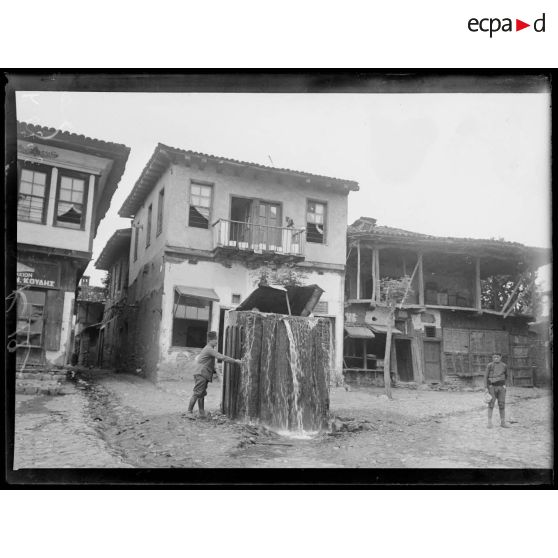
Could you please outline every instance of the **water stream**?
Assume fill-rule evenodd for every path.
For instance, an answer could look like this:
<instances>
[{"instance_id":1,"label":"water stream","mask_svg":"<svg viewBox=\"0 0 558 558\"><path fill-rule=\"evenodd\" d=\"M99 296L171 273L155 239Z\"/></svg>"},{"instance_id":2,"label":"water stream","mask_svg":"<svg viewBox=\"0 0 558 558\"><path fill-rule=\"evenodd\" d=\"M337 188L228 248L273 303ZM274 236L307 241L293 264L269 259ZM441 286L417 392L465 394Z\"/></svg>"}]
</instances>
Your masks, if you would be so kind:
<instances>
[{"instance_id":1,"label":"water stream","mask_svg":"<svg viewBox=\"0 0 558 558\"><path fill-rule=\"evenodd\" d=\"M244 326L243 363L237 397L238 418L263 424L283 435L305 439L317 434L326 424L329 408L329 380L332 361L332 332L331 323L328 319L247 312L238 312L237 326Z\"/></svg>"}]
</instances>

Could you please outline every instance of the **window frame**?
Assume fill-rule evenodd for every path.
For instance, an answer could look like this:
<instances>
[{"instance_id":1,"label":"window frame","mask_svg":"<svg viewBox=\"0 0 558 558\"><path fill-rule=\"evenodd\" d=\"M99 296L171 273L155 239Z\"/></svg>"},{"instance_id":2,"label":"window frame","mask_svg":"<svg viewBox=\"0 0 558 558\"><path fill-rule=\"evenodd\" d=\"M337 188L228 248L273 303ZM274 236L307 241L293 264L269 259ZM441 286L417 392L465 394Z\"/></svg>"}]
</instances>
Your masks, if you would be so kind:
<instances>
[{"instance_id":1,"label":"window frame","mask_svg":"<svg viewBox=\"0 0 558 558\"><path fill-rule=\"evenodd\" d=\"M205 299L200 297L193 297L184 295L178 291L176 287L173 288L174 298L178 297L176 303L173 299L172 325L171 330L171 349L194 347L193 345L176 345L173 343L174 339L174 323L176 319L193 322L205 322L205 320L194 320L187 318L177 318L176 314L178 306L181 306L180 302L182 298L189 299L195 299L206 302L208 308L207 331L211 331L213 308L214 301ZM189 305L185 304L183 305L186 307Z\"/></svg>"},{"instance_id":2,"label":"window frame","mask_svg":"<svg viewBox=\"0 0 558 558\"><path fill-rule=\"evenodd\" d=\"M328 203L327 201L311 198L306 198L306 204L305 221L306 233L305 238L307 243L310 242L311 244L324 245L328 245L328 220ZM321 242L317 242L309 240L308 235L308 222L309 204L311 203L316 203L320 204L324 206L324 219L323 228L324 226L323 241Z\"/></svg>"},{"instance_id":3,"label":"window frame","mask_svg":"<svg viewBox=\"0 0 558 558\"><path fill-rule=\"evenodd\" d=\"M214 205L214 199L215 183L203 180L191 179L189 185L188 208L188 215L187 226L193 228L197 228L203 230L210 230L212 226L213 209ZM201 227L194 225L190 225L190 213L191 207L199 207L192 204L192 186L202 186L209 187L211 190L209 211L208 220L208 224L207 228Z\"/></svg>"},{"instance_id":4,"label":"window frame","mask_svg":"<svg viewBox=\"0 0 558 558\"><path fill-rule=\"evenodd\" d=\"M52 173L54 166L46 165L39 163L35 163L31 161L22 159L18 159L18 180L17 184L18 206L19 204L19 199L21 183L21 175L23 170L28 170L32 171L43 172L46 174L45 185L45 191L44 202L42 210L41 222L33 221L25 219L21 219L17 215L17 220L24 222L46 225L47 223L48 207L50 198Z\"/></svg>"},{"instance_id":5,"label":"window frame","mask_svg":"<svg viewBox=\"0 0 558 558\"><path fill-rule=\"evenodd\" d=\"M152 203L148 206L147 213L146 235L146 248L150 247L151 241L151 235L152 221L153 203Z\"/></svg>"},{"instance_id":6,"label":"window frame","mask_svg":"<svg viewBox=\"0 0 558 558\"><path fill-rule=\"evenodd\" d=\"M63 228L73 230L85 230L87 218L87 213L89 198L89 183L91 174L89 174L64 168L57 167L58 172L56 190L56 194L52 226L59 228ZM60 199L61 183L62 177L65 177L75 179L80 179L84 181L84 192L82 204L83 206L83 210L81 222L79 228L69 227L63 224L57 224L57 210Z\"/></svg>"},{"instance_id":7,"label":"window frame","mask_svg":"<svg viewBox=\"0 0 558 558\"><path fill-rule=\"evenodd\" d=\"M163 226L164 214L164 208L165 190L164 186L159 192L158 197L157 211L157 215L156 238L161 234Z\"/></svg>"}]
</instances>

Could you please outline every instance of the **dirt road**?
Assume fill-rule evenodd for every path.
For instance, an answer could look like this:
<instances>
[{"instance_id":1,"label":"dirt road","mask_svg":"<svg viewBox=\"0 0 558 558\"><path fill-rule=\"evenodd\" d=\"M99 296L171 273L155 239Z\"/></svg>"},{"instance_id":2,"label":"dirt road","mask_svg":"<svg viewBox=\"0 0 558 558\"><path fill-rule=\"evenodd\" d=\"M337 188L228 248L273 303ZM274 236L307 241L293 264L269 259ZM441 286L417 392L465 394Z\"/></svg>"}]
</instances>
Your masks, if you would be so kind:
<instances>
[{"instance_id":1,"label":"dirt road","mask_svg":"<svg viewBox=\"0 0 558 558\"><path fill-rule=\"evenodd\" d=\"M233 423L217 413L220 396L220 383L210 384L206 407L214 416L208 420L192 420L184 414L192 386L191 382L169 382L156 386L136 376L111 374L105 371L91 371L76 383L70 394L62 396L17 396L15 450L14 468L68 467L201 468L409 468L552 468L552 397L548 390L509 388L507 408L511 429L500 428L496 419L494 429L486 429L486 409L479 392L453 392L394 389L394 401L387 400L380 389L366 389L348 392L339 387L331 391L331 412L345 420L365 425L365 431L325 434L306 439L278 436L264 429Z\"/></svg>"}]
</instances>

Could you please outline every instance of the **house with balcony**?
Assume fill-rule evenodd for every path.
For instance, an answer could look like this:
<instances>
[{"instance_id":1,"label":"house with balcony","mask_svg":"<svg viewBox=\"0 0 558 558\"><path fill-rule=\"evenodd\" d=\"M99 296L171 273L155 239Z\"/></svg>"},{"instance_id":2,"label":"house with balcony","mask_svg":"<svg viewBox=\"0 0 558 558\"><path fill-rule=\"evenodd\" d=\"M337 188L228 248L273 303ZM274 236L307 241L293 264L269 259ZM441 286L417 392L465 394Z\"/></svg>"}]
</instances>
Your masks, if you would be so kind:
<instances>
[{"instance_id":1,"label":"house with balcony","mask_svg":"<svg viewBox=\"0 0 558 558\"><path fill-rule=\"evenodd\" d=\"M127 312L130 247L132 232L131 228L116 230L103 249L95 264L95 268L107 271L108 277L107 294L99 330L98 366L120 370L124 368L123 363L128 357L126 350L129 325L129 313Z\"/></svg>"},{"instance_id":2,"label":"house with balcony","mask_svg":"<svg viewBox=\"0 0 558 558\"><path fill-rule=\"evenodd\" d=\"M17 330L11 342L15 346L17 361L29 366L60 365L68 362L72 351L72 334L75 296L78 284L91 258L93 241L99 224L106 212L125 168L130 149L123 145L43 126L19 122L17 126L17 210L17 253L12 255L17 259L17 286L20 293L17 306Z\"/></svg>"},{"instance_id":3,"label":"house with balcony","mask_svg":"<svg viewBox=\"0 0 558 558\"><path fill-rule=\"evenodd\" d=\"M324 292L314 312L331 320L336 342L335 368L340 375L342 366L343 304L348 194L359 187L356 182L203 154L158 144L119 212L120 216L132 219L128 296L128 344L130 352L128 366L153 379L173 377L185 371L206 340L207 330L217 330L222 349L222 335L229 311L239 305L258 285L264 277L280 275L294 277L299 284L318 285Z\"/></svg>"},{"instance_id":4,"label":"house with balcony","mask_svg":"<svg viewBox=\"0 0 558 558\"><path fill-rule=\"evenodd\" d=\"M391 375L395 382L408 382L478 386L494 351L500 351L511 369L513 385L524 386L533 385L534 365L531 355L536 339L528 330L535 313L533 293L535 269L550 262L550 251L501 240L441 237L412 232L377 224L375 219L362 217L349 227L346 284L344 371L346 381L358 384L383 384L383 370L388 326L392 328L393 338L390 354ZM394 299L388 291L395 284L405 285Z\"/></svg>"}]
</instances>

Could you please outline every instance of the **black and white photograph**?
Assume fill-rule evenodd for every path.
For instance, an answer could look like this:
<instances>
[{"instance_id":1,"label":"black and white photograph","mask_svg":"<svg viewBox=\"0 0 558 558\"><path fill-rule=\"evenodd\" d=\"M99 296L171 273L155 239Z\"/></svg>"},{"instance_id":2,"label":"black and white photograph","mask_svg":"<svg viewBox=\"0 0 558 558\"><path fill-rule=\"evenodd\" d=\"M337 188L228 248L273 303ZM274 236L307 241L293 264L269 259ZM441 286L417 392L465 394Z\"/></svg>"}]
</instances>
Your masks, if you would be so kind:
<instances>
[{"instance_id":1,"label":"black and white photograph","mask_svg":"<svg viewBox=\"0 0 558 558\"><path fill-rule=\"evenodd\" d=\"M170 474L177 483L209 478L271 478L287 474L311 483L310 469L342 480L344 471L366 484L386 473L393 482L408 482L410 472L432 483L473 471L472 481L507 471L532 482L549 482L553 468L551 158L551 80L547 72L313 72L302 73L110 74L8 75L6 186L6 361L13 437L8 466L10 478L29 483L52 470L63 479L86 479L90 469L99 483L145 471Z\"/></svg>"}]
</instances>

